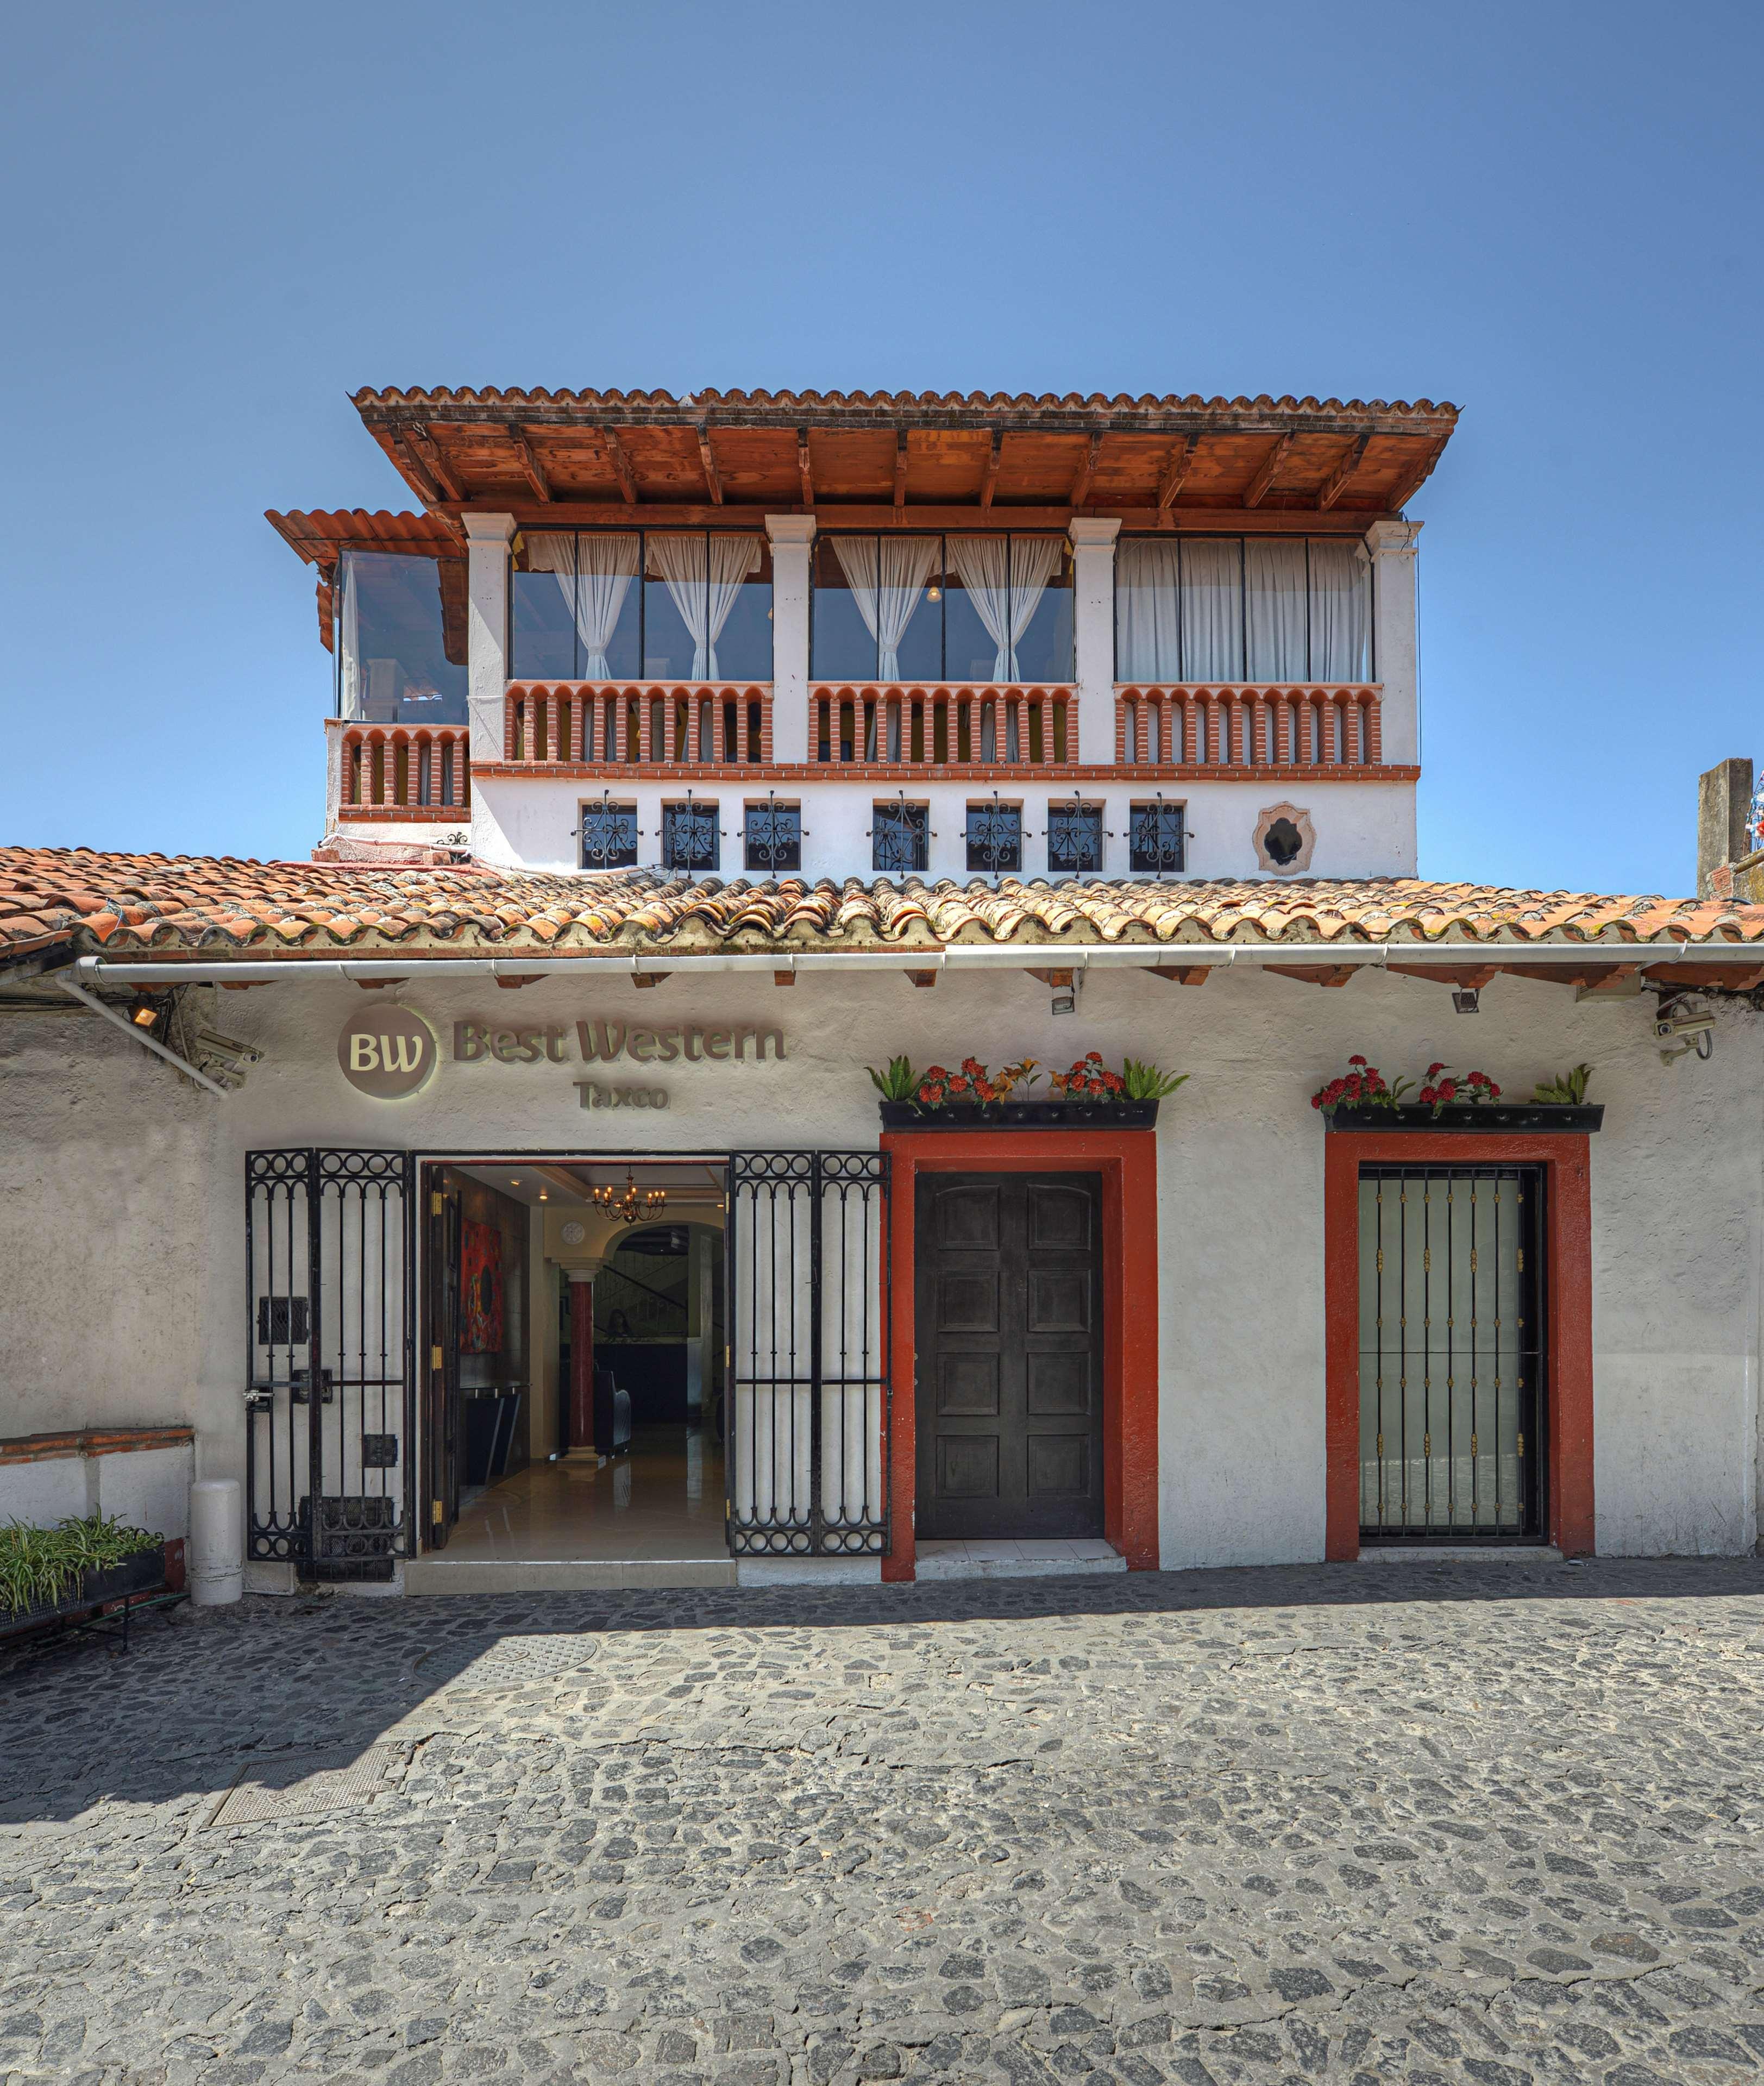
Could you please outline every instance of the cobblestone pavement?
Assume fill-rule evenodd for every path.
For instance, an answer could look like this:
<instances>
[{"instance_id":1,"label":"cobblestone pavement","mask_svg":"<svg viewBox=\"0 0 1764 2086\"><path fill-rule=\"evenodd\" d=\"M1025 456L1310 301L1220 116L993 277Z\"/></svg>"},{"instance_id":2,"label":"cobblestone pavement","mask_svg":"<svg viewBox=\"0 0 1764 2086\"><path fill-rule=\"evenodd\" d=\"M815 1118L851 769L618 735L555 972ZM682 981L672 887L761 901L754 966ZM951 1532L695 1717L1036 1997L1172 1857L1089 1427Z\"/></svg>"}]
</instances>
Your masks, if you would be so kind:
<instances>
[{"instance_id":1,"label":"cobblestone pavement","mask_svg":"<svg viewBox=\"0 0 1764 2086\"><path fill-rule=\"evenodd\" d=\"M1764 2080L1764 1793L1760 1787L1764 1563L1555 1563L1360 1566L895 1588L408 1600L262 1600L142 1631L126 1658L91 1641L0 1663L0 2078L116 2083L629 2081L634 2086L844 2086L858 2080L1211 2082L1588 2080L1616 2086ZM303 1778L356 1761L360 1787Z\"/></svg>"}]
</instances>

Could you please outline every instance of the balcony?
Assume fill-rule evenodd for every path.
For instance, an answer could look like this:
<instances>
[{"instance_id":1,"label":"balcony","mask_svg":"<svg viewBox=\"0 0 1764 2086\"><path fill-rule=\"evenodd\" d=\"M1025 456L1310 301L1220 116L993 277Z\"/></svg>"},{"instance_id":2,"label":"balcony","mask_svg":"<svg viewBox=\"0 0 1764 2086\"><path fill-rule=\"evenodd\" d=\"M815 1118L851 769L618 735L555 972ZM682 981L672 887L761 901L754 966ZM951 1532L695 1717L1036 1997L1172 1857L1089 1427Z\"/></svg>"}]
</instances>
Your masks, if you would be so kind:
<instances>
[{"instance_id":1,"label":"balcony","mask_svg":"<svg viewBox=\"0 0 1764 2086\"><path fill-rule=\"evenodd\" d=\"M810 751L811 767L849 779L880 781L939 773L976 781L1019 778L1027 768L1044 776L1077 775L1079 756L1078 703L1070 686L848 684L822 683L810 688Z\"/></svg>"},{"instance_id":2,"label":"balcony","mask_svg":"<svg viewBox=\"0 0 1764 2086\"><path fill-rule=\"evenodd\" d=\"M772 761L772 690L764 684L561 682L510 682L505 699L504 766L523 773L541 771L558 777L598 777L610 769L628 775L741 774L767 768Z\"/></svg>"},{"instance_id":3,"label":"balcony","mask_svg":"<svg viewBox=\"0 0 1764 2086\"><path fill-rule=\"evenodd\" d=\"M1122 771L1282 779L1371 774L1388 781L1413 773L1384 766L1381 747L1379 685L1372 683L1257 684L1253 683L1122 685L1116 688L1116 762Z\"/></svg>"},{"instance_id":4,"label":"balcony","mask_svg":"<svg viewBox=\"0 0 1764 2086\"><path fill-rule=\"evenodd\" d=\"M338 809L340 818L354 821L420 823L462 814L470 807L470 731L464 726L348 726L342 731Z\"/></svg>"}]
</instances>

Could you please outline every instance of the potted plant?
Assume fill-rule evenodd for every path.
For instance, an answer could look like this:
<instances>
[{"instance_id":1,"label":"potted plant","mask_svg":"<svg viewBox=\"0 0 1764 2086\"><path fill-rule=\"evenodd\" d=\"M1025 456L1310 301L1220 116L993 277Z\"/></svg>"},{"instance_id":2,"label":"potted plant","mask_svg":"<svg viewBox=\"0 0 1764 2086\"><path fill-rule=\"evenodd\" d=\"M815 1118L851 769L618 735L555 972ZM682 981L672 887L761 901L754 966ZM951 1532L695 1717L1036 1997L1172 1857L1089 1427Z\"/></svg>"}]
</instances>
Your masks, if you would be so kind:
<instances>
[{"instance_id":1,"label":"potted plant","mask_svg":"<svg viewBox=\"0 0 1764 2086\"><path fill-rule=\"evenodd\" d=\"M995 1075L971 1056L954 1072L935 1064L920 1075L903 1056L869 1074L882 1096L880 1112L885 1129L1150 1127L1155 1124L1159 1104L1188 1078L1129 1058L1118 1072L1106 1066L1099 1053L1093 1051L1048 1080L1052 1099L1014 1098L1015 1089L1035 1083L1040 1074L1035 1061L1021 1060Z\"/></svg>"},{"instance_id":2,"label":"potted plant","mask_svg":"<svg viewBox=\"0 0 1764 2086\"><path fill-rule=\"evenodd\" d=\"M49 1529L13 1521L0 1527L0 1633L6 1633L156 1589L165 1582L166 1558L164 1537L102 1516L67 1519Z\"/></svg>"},{"instance_id":3,"label":"potted plant","mask_svg":"<svg viewBox=\"0 0 1764 2086\"><path fill-rule=\"evenodd\" d=\"M1586 1105L1583 1099L1592 1068L1579 1065L1554 1081L1540 1084L1529 1103L1505 1102L1501 1087L1481 1069L1458 1074L1439 1061L1430 1064L1419 1082L1400 1077L1392 1084L1362 1055L1350 1057L1347 1071L1328 1081L1311 1096L1311 1103L1331 1131L1379 1131L1444 1130L1511 1133L1545 1130L1579 1133L1597 1130L1602 1126L1603 1105Z\"/></svg>"}]
</instances>

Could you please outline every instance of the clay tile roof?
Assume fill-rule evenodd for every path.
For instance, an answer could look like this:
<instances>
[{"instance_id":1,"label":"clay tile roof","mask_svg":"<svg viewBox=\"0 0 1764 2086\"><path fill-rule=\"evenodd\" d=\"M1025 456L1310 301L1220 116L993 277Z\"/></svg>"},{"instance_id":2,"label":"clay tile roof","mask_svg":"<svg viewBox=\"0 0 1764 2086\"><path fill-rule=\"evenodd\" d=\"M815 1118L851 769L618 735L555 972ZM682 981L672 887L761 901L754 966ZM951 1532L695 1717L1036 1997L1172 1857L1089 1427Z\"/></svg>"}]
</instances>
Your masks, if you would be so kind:
<instances>
[{"instance_id":1,"label":"clay tile roof","mask_svg":"<svg viewBox=\"0 0 1764 2086\"><path fill-rule=\"evenodd\" d=\"M1389 943L1530 945L1764 944L1764 904L1515 890L1400 878L1333 882L1060 882L1005 878L996 886L941 881L682 880L640 870L572 873L392 862L273 862L0 847L0 958L44 950L132 957L261 958L346 955L595 955L612 951L691 953L722 947L759 951L891 947L1207 944L1311 948Z\"/></svg>"},{"instance_id":2,"label":"clay tile roof","mask_svg":"<svg viewBox=\"0 0 1764 2086\"><path fill-rule=\"evenodd\" d=\"M390 553L436 556L457 556L463 550L463 539L457 526L440 515L381 510L289 511L266 510L265 517L304 560L329 568L342 547L376 550Z\"/></svg>"}]
</instances>

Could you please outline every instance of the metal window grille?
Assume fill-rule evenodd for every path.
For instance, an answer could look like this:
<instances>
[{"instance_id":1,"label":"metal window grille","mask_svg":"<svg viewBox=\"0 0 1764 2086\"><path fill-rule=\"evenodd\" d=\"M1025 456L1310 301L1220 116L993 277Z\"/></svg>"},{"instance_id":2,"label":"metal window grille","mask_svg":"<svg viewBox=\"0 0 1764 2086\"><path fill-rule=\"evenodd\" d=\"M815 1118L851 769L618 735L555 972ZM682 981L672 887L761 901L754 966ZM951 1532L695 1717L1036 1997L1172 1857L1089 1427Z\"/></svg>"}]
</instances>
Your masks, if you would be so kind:
<instances>
[{"instance_id":1,"label":"metal window grille","mask_svg":"<svg viewBox=\"0 0 1764 2086\"><path fill-rule=\"evenodd\" d=\"M720 865L719 805L689 800L663 806L663 864L666 868L693 871L716 871Z\"/></svg>"},{"instance_id":2,"label":"metal window grille","mask_svg":"<svg viewBox=\"0 0 1764 2086\"><path fill-rule=\"evenodd\" d=\"M603 802L583 806L580 831L582 866L586 869L606 869L635 865L639 855L636 805Z\"/></svg>"},{"instance_id":3,"label":"metal window grille","mask_svg":"<svg viewBox=\"0 0 1764 2086\"><path fill-rule=\"evenodd\" d=\"M1102 807L1098 804L1049 804L1048 811L1048 845L1049 870L1073 874L1099 873L1103 866Z\"/></svg>"},{"instance_id":4,"label":"metal window grille","mask_svg":"<svg viewBox=\"0 0 1764 2086\"><path fill-rule=\"evenodd\" d=\"M253 1559L295 1563L305 1575L327 1579L389 1579L395 1559L412 1554L415 1518L412 1156L402 1152L283 1150L246 1155L246 1378L249 1554Z\"/></svg>"},{"instance_id":5,"label":"metal window grille","mask_svg":"<svg viewBox=\"0 0 1764 2086\"><path fill-rule=\"evenodd\" d=\"M889 1427L887 1230L888 1159L878 1152L735 1153L729 1160L726 1252L731 1324L725 1456L729 1547L736 1555L879 1555L888 1545L887 1446Z\"/></svg>"},{"instance_id":6,"label":"metal window grille","mask_svg":"<svg viewBox=\"0 0 1764 2086\"><path fill-rule=\"evenodd\" d=\"M925 872L929 864L929 807L924 803L878 802L873 807L873 866L878 872L899 874Z\"/></svg>"},{"instance_id":7,"label":"metal window grille","mask_svg":"<svg viewBox=\"0 0 1764 2086\"><path fill-rule=\"evenodd\" d=\"M773 873L781 870L794 871L801 868L802 831L800 806L779 805L769 802L763 805L750 805L746 808L744 827L746 868Z\"/></svg>"},{"instance_id":8,"label":"metal window grille","mask_svg":"<svg viewBox=\"0 0 1764 2086\"><path fill-rule=\"evenodd\" d=\"M967 807L966 819L967 868L988 875L1022 870L1022 816L1020 807L993 803Z\"/></svg>"},{"instance_id":9,"label":"metal window grille","mask_svg":"<svg viewBox=\"0 0 1764 2086\"><path fill-rule=\"evenodd\" d=\"M1162 874L1183 871L1185 858L1184 806L1159 802L1133 805L1130 814L1130 869Z\"/></svg>"},{"instance_id":10,"label":"metal window grille","mask_svg":"<svg viewBox=\"0 0 1764 2086\"><path fill-rule=\"evenodd\" d=\"M1544 1169L1522 1166L1404 1167L1362 1167L1359 1184L1361 1518L1362 1541L1533 1542L1541 1535L1545 1336L1543 1313Z\"/></svg>"}]
</instances>

